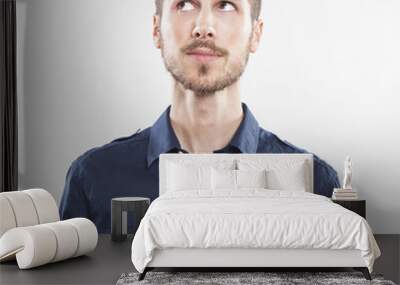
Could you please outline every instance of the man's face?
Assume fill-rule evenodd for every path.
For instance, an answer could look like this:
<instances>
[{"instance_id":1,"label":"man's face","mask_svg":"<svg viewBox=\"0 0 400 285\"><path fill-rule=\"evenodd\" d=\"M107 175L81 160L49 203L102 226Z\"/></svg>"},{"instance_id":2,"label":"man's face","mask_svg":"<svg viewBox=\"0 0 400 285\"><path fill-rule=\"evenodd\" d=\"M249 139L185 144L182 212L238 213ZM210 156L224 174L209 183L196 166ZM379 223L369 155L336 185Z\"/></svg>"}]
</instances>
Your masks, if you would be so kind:
<instances>
[{"instance_id":1,"label":"man's face","mask_svg":"<svg viewBox=\"0 0 400 285\"><path fill-rule=\"evenodd\" d=\"M243 72L247 63L250 52L254 52L258 44L262 28L261 20L256 24L254 30L251 18L251 8L249 0L222 1L218 0L164 0L161 22L157 15L154 19L154 29L153 33L156 45L161 50L165 65L172 76L186 88L194 91L199 94L211 94L236 82Z\"/></svg>"}]
</instances>

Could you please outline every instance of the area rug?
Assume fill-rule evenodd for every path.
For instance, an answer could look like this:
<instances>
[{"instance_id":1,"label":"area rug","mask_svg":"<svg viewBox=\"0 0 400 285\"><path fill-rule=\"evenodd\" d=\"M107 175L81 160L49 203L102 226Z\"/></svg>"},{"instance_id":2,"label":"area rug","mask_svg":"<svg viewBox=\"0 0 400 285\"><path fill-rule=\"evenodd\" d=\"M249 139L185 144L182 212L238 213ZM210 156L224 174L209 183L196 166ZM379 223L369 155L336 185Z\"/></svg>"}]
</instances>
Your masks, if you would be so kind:
<instances>
[{"instance_id":1,"label":"area rug","mask_svg":"<svg viewBox=\"0 0 400 285\"><path fill-rule=\"evenodd\" d=\"M146 274L145 279L138 281L139 273L126 273L121 275L116 284L121 285L146 284L155 284L159 285L168 284L174 285L195 284L211 284L215 285L219 284L226 285L238 284L243 285L249 284L284 285L311 284L345 285L349 284L365 284L396 285L394 282L384 279L381 274L372 274L372 281L366 280L361 272L161 272L151 271Z\"/></svg>"}]
</instances>

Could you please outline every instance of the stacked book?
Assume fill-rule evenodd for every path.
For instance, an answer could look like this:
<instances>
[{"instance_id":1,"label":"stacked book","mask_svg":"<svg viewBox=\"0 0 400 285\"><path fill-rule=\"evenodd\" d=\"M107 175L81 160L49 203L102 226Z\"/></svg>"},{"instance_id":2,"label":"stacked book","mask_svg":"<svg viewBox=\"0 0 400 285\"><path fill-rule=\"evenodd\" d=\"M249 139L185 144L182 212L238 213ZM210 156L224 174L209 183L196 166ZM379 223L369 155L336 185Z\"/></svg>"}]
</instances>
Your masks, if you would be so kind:
<instances>
[{"instance_id":1,"label":"stacked book","mask_svg":"<svg viewBox=\"0 0 400 285\"><path fill-rule=\"evenodd\" d=\"M357 200L358 198L357 190L356 192L354 189L350 189L334 188L332 199L339 200Z\"/></svg>"}]
</instances>

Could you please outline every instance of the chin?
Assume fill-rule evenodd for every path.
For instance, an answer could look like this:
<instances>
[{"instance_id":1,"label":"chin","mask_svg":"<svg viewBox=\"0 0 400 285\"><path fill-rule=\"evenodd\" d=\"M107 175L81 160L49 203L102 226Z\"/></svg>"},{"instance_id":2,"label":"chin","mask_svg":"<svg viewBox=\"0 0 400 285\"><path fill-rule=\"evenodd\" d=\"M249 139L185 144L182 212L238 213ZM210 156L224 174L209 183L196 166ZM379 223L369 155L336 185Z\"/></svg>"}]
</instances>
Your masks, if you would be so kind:
<instances>
[{"instance_id":1,"label":"chin","mask_svg":"<svg viewBox=\"0 0 400 285\"><path fill-rule=\"evenodd\" d=\"M199 86L213 86L216 84L217 80L212 76L200 76L202 77L197 76L187 81L190 82L194 85Z\"/></svg>"}]
</instances>

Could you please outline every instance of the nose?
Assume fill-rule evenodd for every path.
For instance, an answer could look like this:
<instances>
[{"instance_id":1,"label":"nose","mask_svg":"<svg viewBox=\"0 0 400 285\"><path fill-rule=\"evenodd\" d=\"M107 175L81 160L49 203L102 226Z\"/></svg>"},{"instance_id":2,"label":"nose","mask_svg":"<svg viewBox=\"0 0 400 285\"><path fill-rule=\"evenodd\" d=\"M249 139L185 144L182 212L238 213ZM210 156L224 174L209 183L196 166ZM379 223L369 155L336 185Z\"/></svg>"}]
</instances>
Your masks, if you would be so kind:
<instances>
[{"instance_id":1,"label":"nose","mask_svg":"<svg viewBox=\"0 0 400 285\"><path fill-rule=\"evenodd\" d=\"M213 39L215 36L215 31L212 27L206 26L198 26L197 24L192 33L192 36L197 39L205 38L206 39Z\"/></svg>"},{"instance_id":2,"label":"nose","mask_svg":"<svg viewBox=\"0 0 400 285\"><path fill-rule=\"evenodd\" d=\"M207 9L206 7L203 7L196 20L196 24L192 32L192 37L196 39L214 39L216 35L216 32L213 26L213 17L211 9Z\"/></svg>"}]
</instances>

